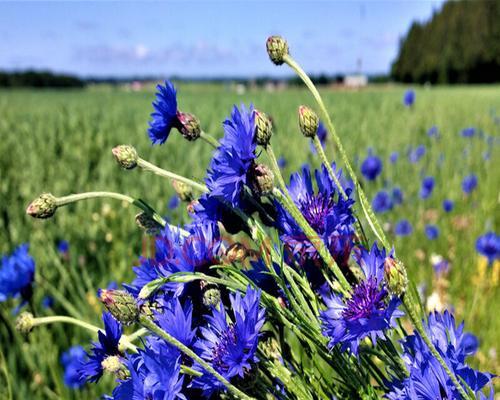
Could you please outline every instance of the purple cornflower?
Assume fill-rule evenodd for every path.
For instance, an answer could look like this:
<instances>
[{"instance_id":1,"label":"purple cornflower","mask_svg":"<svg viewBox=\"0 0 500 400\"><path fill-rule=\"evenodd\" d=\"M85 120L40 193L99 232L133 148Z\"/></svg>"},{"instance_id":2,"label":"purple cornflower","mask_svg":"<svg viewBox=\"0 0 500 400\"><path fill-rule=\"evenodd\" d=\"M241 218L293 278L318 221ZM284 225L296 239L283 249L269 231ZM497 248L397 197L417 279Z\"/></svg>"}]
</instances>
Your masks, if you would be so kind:
<instances>
[{"instance_id":1,"label":"purple cornflower","mask_svg":"<svg viewBox=\"0 0 500 400\"><path fill-rule=\"evenodd\" d=\"M427 176L423 178L421 186L420 195L421 199L426 199L430 197L433 191L435 183L435 178L431 176Z\"/></svg>"},{"instance_id":2,"label":"purple cornflower","mask_svg":"<svg viewBox=\"0 0 500 400\"><path fill-rule=\"evenodd\" d=\"M436 274L438 275L447 274L449 271L450 267L450 263L443 257L439 255L435 254L434 253L431 257L431 263Z\"/></svg>"},{"instance_id":3,"label":"purple cornflower","mask_svg":"<svg viewBox=\"0 0 500 400\"><path fill-rule=\"evenodd\" d=\"M437 137L439 136L439 132L437 126L433 125L427 132L427 135L430 137Z\"/></svg>"},{"instance_id":4,"label":"purple cornflower","mask_svg":"<svg viewBox=\"0 0 500 400\"><path fill-rule=\"evenodd\" d=\"M393 202L388 192L384 190L382 190L377 193L376 194L372 202L372 206L374 211L377 213L383 213L389 211L393 208Z\"/></svg>"},{"instance_id":5,"label":"purple cornflower","mask_svg":"<svg viewBox=\"0 0 500 400\"><path fill-rule=\"evenodd\" d=\"M386 254L385 250L379 250L375 243L369 252L362 248L358 262L364 275L363 279L353 288L351 296L347 299L340 295L334 294L324 299L327 306L326 310L321 312L320 318L322 322L323 334L329 338L329 348L333 348L336 344L341 344L343 350L347 349L357 356L360 341L369 336L375 346L376 339L385 337L384 332L395 325L397 319L404 314L398 310L400 299L389 294L384 277L384 266L387 258L393 257Z\"/></svg>"},{"instance_id":6,"label":"purple cornflower","mask_svg":"<svg viewBox=\"0 0 500 400\"><path fill-rule=\"evenodd\" d=\"M425 155L426 151L426 149L424 145L419 145L414 149L410 148L408 152L408 160L412 163L416 163Z\"/></svg>"},{"instance_id":7,"label":"purple cornflower","mask_svg":"<svg viewBox=\"0 0 500 400\"><path fill-rule=\"evenodd\" d=\"M82 346L77 345L70 348L65 352L61 355L60 362L64 369L64 374L63 379L66 386L71 389L78 389L82 387L85 383L81 378L79 371L79 369L82 365L87 359L87 356Z\"/></svg>"},{"instance_id":8,"label":"purple cornflower","mask_svg":"<svg viewBox=\"0 0 500 400\"><path fill-rule=\"evenodd\" d=\"M454 203L453 201L449 199L445 199L443 202L443 210L448 213L452 211L454 208Z\"/></svg>"},{"instance_id":9,"label":"purple cornflower","mask_svg":"<svg viewBox=\"0 0 500 400\"><path fill-rule=\"evenodd\" d=\"M407 107L412 107L415 101L416 95L414 90L413 89L409 89L404 93L403 100L403 104Z\"/></svg>"},{"instance_id":10,"label":"purple cornflower","mask_svg":"<svg viewBox=\"0 0 500 400\"><path fill-rule=\"evenodd\" d=\"M476 242L476 249L478 253L486 257L490 266L496 259L500 259L500 236L495 233L496 232L491 231L479 237Z\"/></svg>"},{"instance_id":11,"label":"purple cornflower","mask_svg":"<svg viewBox=\"0 0 500 400\"><path fill-rule=\"evenodd\" d=\"M394 187L392 190L392 201L394 205L399 205L403 203L404 199L404 195L402 190L398 187Z\"/></svg>"},{"instance_id":12,"label":"purple cornflower","mask_svg":"<svg viewBox=\"0 0 500 400\"><path fill-rule=\"evenodd\" d=\"M406 219L401 219L403 220L398 221L395 226L395 232L396 236L406 236L410 235L413 231L413 228L410 222Z\"/></svg>"},{"instance_id":13,"label":"purple cornflower","mask_svg":"<svg viewBox=\"0 0 500 400\"><path fill-rule=\"evenodd\" d=\"M439 235L439 231L438 227L434 225L429 224L425 226L425 233L428 239L431 240L435 240Z\"/></svg>"},{"instance_id":14,"label":"purple cornflower","mask_svg":"<svg viewBox=\"0 0 500 400\"><path fill-rule=\"evenodd\" d=\"M152 103L155 111L151 115L152 120L149 123L148 134L153 144L163 144L167 139L172 128L178 126L177 109L177 104L176 91L173 85L170 81L165 81L163 86L159 84L157 86L156 101Z\"/></svg>"},{"instance_id":15,"label":"purple cornflower","mask_svg":"<svg viewBox=\"0 0 500 400\"><path fill-rule=\"evenodd\" d=\"M461 136L464 137L469 137L469 138L474 136L476 132L476 128L472 127L467 127L469 128L464 128L461 132Z\"/></svg>"},{"instance_id":16,"label":"purple cornflower","mask_svg":"<svg viewBox=\"0 0 500 400\"><path fill-rule=\"evenodd\" d=\"M462 184L462 189L465 194L469 194L476 188L478 183L478 179L476 175L474 174L470 174L463 179Z\"/></svg>"},{"instance_id":17,"label":"purple cornflower","mask_svg":"<svg viewBox=\"0 0 500 400\"><path fill-rule=\"evenodd\" d=\"M397 152L392 152L390 155L390 161L392 164L396 163L399 157L399 153Z\"/></svg>"},{"instance_id":18,"label":"purple cornflower","mask_svg":"<svg viewBox=\"0 0 500 400\"><path fill-rule=\"evenodd\" d=\"M372 181L376 179L380 175L383 166L382 162L380 158L374 155L371 147L368 151L368 155L361 165L361 171L363 175L367 180Z\"/></svg>"},{"instance_id":19,"label":"purple cornflower","mask_svg":"<svg viewBox=\"0 0 500 400\"><path fill-rule=\"evenodd\" d=\"M3 302L10 298L22 297L22 305L32 297L32 284L34 279L35 269L35 262L28 252L29 248L29 244L22 244L15 249L11 255L4 255L2 258L2 264L0 270L0 302Z\"/></svg>"}]
</instances>

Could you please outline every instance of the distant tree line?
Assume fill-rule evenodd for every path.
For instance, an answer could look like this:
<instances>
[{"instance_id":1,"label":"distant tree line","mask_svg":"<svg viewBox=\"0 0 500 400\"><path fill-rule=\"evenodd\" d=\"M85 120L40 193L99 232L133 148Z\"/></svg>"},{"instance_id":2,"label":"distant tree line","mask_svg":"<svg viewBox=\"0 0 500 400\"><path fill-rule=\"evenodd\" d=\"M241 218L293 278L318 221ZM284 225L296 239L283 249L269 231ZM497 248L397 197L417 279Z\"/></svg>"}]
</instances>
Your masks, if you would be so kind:
<instances>
[{"instance_id":1,"label":"distant tree line","mask_svg":"<svg viewBox=\"0 0 500 400\"><path fill-rule=\"evenodd\" d=\"M392 66L391 75L395 80L404 82L435 83L484 83L500 81L500 0L481 1L450 1L444 4L441 11L435 13L430 21L423 23L414 22L405 38L401 39L399 53Z\"/></svg>"},{"instance_id":2,"label":"distant tree line","mask_svg":"<svg viewBox=\"0 0 500 400\"><path fill-rule=\"evenodd\" d=\"M61 74L57 74L47 71L42 71L26 70L28 71L16 72L10 72L0 71L0 87L25 87L48 88L67 88L69 87L80 88L85 86L85 81L75 76Z\"/></svg>"}]
</instances>

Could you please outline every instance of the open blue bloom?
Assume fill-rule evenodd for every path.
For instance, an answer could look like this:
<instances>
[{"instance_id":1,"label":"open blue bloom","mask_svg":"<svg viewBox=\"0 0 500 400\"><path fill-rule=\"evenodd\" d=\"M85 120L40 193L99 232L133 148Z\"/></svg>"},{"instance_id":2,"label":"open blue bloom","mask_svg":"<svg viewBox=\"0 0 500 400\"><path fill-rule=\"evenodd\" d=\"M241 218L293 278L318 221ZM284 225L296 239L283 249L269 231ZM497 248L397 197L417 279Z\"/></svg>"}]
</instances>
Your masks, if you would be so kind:
<instances>
[{"instance_id":1,"label":"open blue bloom","mask_svg":"<svg viewBox=\"0 0 500 400\"><path fill-rule=\"evenodd\" d=\"M478 238L476 242L476 249L478 253L486 257L490 265L496 260L500 258L500 235L497 235L495 232L491 231L483 235Z\"/></svg>"},{"instance_id":2,"label":"open blue bloom","mask_svg":"<svg viewBox=\"0 0 500 400\"><path fill-rule=\"evenodd\" d=\"M439 132L437 126L433 125L427 132L427 135L430 137L437 137L439 136Z\"/></svg>"},{"instance_id":3,"label":"open blue bloom","mask_svg":"<svg viewBox=\"0 0 500 400\"><path fill-rule=\"evenodd\" d=\"M388 384L390 391L385 397L392 400L401 400L420 399L424 400L447 399L461 399L460 395L443 368L432 354L419 333L415 332L401 341L404 353L403 358L410 376L403 380L394 380ZM491 380L491 374L474 370L465 363L466 357L472 354L477 348L471 345L470 337L463 332L463 323L456 327L454 317L446 310L443 314L437 312L430 314L428 321L424 327L430 339L450 369L454 373L469 386L476 395L481 399L480 392Z\"/></svg>"},{"instance_id":4,"label":"open blue bloom","mask_svg":"<svg viewBox=\"0 0 500 400\"><path fill-rule=\"evenodd\" d=\"M403 99L403 103L406 107L410 107L414 104L416 95L414 90L412 89L408 89L404 94Z\"/></svg>"},{"instance_id":5,"label":"open blue bloom","mask_svg":"<svg viewBox=\"0 0 500 400\"><path fill-rule=\"evenodd\" d=\"M478 179L476 175L474 174L470 174L463 179L462 184L462 189L465 194L469 194L476 188L478 183Z\"/></svg>"},{"instance_id":6,"label":"open blue bloom","mask_svg":"<svg viewBox=\"0 0 500 400\"><path fill-rule=\"evenodd\" d=\"M439 230L437 226L430 224L429 224L425 226L425 233L428 239L431 240L435 240L439 235Z\"/></svg>"},{"instance_id":7,"label":"open blue bloom","mask_svg":"<svg viewBox=\"0 0 500 400\"><path fill-rule=\"evenodd\" d=\"M392 190L392 200L394 205L399 205L403 203L404 199L404 195L402 190L398 187L394 187Z\"/></svg>"},{"instance_id":8,"label":"open blue bloom","mask_svg":"<svg viewBox=\"0 0 500 400\"><path fill-rule=\"evenodd\" d=\"M65 240L60 240L57 245L57 248L58 252L64 255L68 253L69 251L69 242Z\"/></svg>"},{"instance_id":9,"label":"open blue bloom","mask_svg":"<svg viewBox=\"0 0 500 400\"><path fill-rule=\"evenodd\" d=\"M339 194L336 186L325 167L315 171L315 178L317 186L317 192L313 187L313 181L309 167L305 165L300 173L292 174L288 188L294 202L306 220L323 241L338 265L342 268L347 266L352 247L353 247L354 231L353 225L355 221L352 212L352 206L354 201L349 198L345 199ZM288 253L290 253L306 271L313 271L321 273L321 259L315 247L308 239L296 222L282 206L276 201L275 205L278 212L277 227L280 233L280 237ZM337 171L334 163L332 167L341 182L341 174ZM345 189L346 194L350 194L352 189Z\"/></svg>"},{"instance_id":10,"label":"open blue bloom","mask_svg":"<svg viewBox=\"0 0 500 400\"><path fill-rule=\"evenodd\" d=\"M0 303L10 298L21 297L23 303L29 300L32 294L32 284L34 279L35 269L35 262L29 254L29 244L22 244L15 249L11 255L4 255L2 258L2 264L0 270Z\"/></svg>"},{"instance_id":11,"label":"open blue bloom","mask_svg":"<svg viewBox=\"0 0 500 400\"><path fill-rule=\"evenodd\" d=\"M476 131L477 130L473 127L467 127L469 128L464 128L461 132L461 136L464 137L473 137L475 135Z\"/></svg>"},{"instance_id":12,"label":"open blue bloom","mask_svg":"<svg viewBox=\"0 0 500 400\"><path fill-rule=\"evenodd\" d=\"M419 145L414 149L410 148L408 152L408 160L412 163L416 163L425 155L426 151L426 149L424 145Z\"/></svg>"},{"instance_id":13,"label":"open blue bloom","mask_svg":"<svg viewBox=\"0 0 500 400\"><path fill-rule=\"evenodd\" d=\"M164 309L161 313L155 313L155 322L165 331L185 345L190 347L195 337L196 329L192 330L192 314L193 308L191 302L188 301L183 307L178 299L174 299L168 308Z\"/></svg>"},{"instance_id":14,"label":"open blue bloom","mask_svg":"<svg viewBox=\"0 0 500 400\"><path fill-rule=\"evenodd\" d=\"M86 383L81 378L79 371L79 369L86 360L87 356L85 351L82 346L77 345L72 347L62 354L60 360L61 364L64 369L64 374L63 379L66 386L72 389L77 389L82 387Z\"/></svg>"},{"instance_id":15,"label":"open blue bloom","mask_svg":"<svg viewBox=\"0 0 500 400\"><path fill-rule=\"evenodd\" d=\"M390 195L387 191L384 190L378 191L372 201L372 205L373 209L376 213L383 213L391 210L392 209L394 204Z\"/></svg>"},{"instance_id":16,"label":"open blue bloom","mask_svg":"<svg viewBox=\"0 0 500 400\"><path fill-rule=\"evenodd\" d=\"M380 174L382 170L383 165L381 159L373 154L372 149L368 149L368 155L361 165L361 172L367 180L372 181L376 179Z\"/></svg>"},{"instance_id":17,"label":"open blue bloom","mask_svg":"<svg viewBox=\"0 0 500 400\"><path fill-rule=\"evenodd\" d=\"M194 344L201 358L210 363L213 368L225 378L229 380L234 377L245 378L250 372L258 361L256 353L261 329L265 321L265 310L259 307L261 291L253 289L249 286L244 297L239 293L230 296L231 305L234 315L234 322L229 322L222 302L219 309L213 308L211 316L207 316L208 326L200 328L202 337ZM193 387L202 389L204 396L209 397L216 391L224 390L224 386L212 375L204 373L201 377L195 377L192 383ZM195 364L193 369L203 371L202 367Z\"/></svg>"},{"instance_id":18,"label":"open blue bloom","mask_svg":"<svg viewBox=\"0 0 500 400\"><path fill-rule=\"evenodd\" d=\"M390 161L392 164L396 163L399 157L399 153L397 152L392 152L390 155Z\"/></svg>"},{"instance_id":19,"label":"open blue bloom","mask_svg":"<svg viewBox=\"0 0 500 400\"><path fill-rule=\"evenodd\" d=\"M177 104L176 91L173 85L170 81L165 81L164 85L157 85L156 101L152 103L155 111L151 115L152 120L149 123L148 134L153 144L163 144L167 139L172 128L178 124L177 111Z\"/></svg>"},{"instance_id":20,"label":"open blue bloom","mask_svg":"<svg viewBox=\"0 0 500 400\"><path fill-rule=\"evenodd\" d=\"M454 203L453 201L449 199L445 199L443 202L442 207L443 205L443 210L448 213L452 211L453 211L454 207Z\"/></svg>"},{"instance_id":21,"label":"open blue bloom","mask_svg":"<svg viewBox=\"0 0 500 400\"><path fill-rule=\"evenodd\" d=\"M423 178L421 185L420 196L422 199L426 199L430 197L433 191L435 183L435 178L431 176L427 176Z\"/></svg>"},{"instance_id":22,"label":"open blue bloom","mask_svg":"<svg viewBox=\"0 0 500 400\"><path fill-rule=\"evenodd\" d=\"M360 341L369 336L375 346L376 339L385 337L384 331L396 325L396 319L404 314L398 310L400 299L389 294L384 277L384 267L387 257L393 257L386 254L385 250L379 250L375 243L370 251L362 249L358 262L364 275L363 279L352 289L351 297L346 299L341 295L333 294L324 298L327 308L320 316L322 322L323 334L329 338L329 348L333 348L336 344L341 344L342 350L348 350L357 356Z\"/></svg>"},{"instance_id":23,"label":"open blue bloom","mask_svg":"<svg viewBox=\"0 0 500 400\"><path fill-rule=\"evenodd\" d=\"M410 222L406 219L401 219L403 220L398 221L395 226L395 232L396 236L406 236L410 235L413 231L413 228Z\"/></svg>"},{"instance_id":24,"label":"open blue bloom","mask_svg":"<svg viewBox=\"0 0 500 400\"><path fill-rule=\"evenodd\" d=\"M316 134L320 142L322 147L324 148L328 136L328 132L322 121L320 121L318 127ZM310 146L312 154L316 154L316 149L313 143L311 142Z\"/></svg>"},{"instance_id":25,"label":"open blue bloom","mask_svg":"<svg viewBox=\"0 0 500 400\"><path fill-rule=\"evenodd\" d=\"M114 356L123 357L123 355L118 348L119 342L122 335L122 326L110 313L106 312L102 316L104 327L104 332L100 331L98 333L98 342L94 342L90 354L87 354L88 360L82 364L78 371L83 381L93 382L97 382L103 374L103 368L102 363L108 356Z\"/></svg>"}]
</instances>

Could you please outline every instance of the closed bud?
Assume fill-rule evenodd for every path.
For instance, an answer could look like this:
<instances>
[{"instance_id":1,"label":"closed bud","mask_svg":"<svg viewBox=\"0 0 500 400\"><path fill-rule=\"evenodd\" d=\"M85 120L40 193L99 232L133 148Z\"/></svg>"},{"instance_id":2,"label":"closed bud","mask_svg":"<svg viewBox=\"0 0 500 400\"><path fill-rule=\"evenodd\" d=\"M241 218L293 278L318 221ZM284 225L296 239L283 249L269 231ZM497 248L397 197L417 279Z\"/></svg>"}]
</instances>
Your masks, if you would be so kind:
<instances>
[{"instance_id":1,"label":"closed bud","mask_svg":"<svg viewBox=\"0 0 500 400\"><path fill-rule=\"evenodd\" d=\"M28 312L24 312L20 314L16 320L15 327L17 331L24 335L28 335L30 333L34 326L34 318L32 314Z\"/></svg>"},{"instance_id":2,"label":"closed bud","mask_svg":"<svg viewBox=\"0 0 500 400\"><path fill-rule=\"evenodd\" d=\"M52 217L58 208L57 203L56 197L49 193L45 193L40 195L37 199L33 200L28 206L26 210L27 214L35 218L45 219Z\"/></svg>"},{"instance_id":3,"label":"closed bud","mask_svg":"<svg viewBox=\"0 0 500 400\"><path fill-rule=\"evenodd\" d=\"M221 298L221 294L219 289L217 285L209 283L205 281L200 281L200 286L202 290L202 294L203 298L202 297L203 304L207 307L214 307L219 305Z\"/></svg>"},{"instance_id":4,"label":"closed bud","mask_svg":"<svg viewBox=\"0 0 500 400\"><path fill-rule=\"evenodd\" d=\"M280 36L269 36L266 42L266 46L267 52L271 60L274 64L279 65L283 64L284 60L284 56L289 54L288 42Z\"/></svg>"},{"instance_id":5,"label":"closed bud","mask_svg":"<svg viewBox=\"0 0 500 400\"><path fill-rule=\"evenodd\" d=\"M182 201L189 202L193 200L193 192L191 186L190 186L183 182L176 180L172 180L172 185L179 197Z\"/></svg>"},{"instance_id":6,"label":"closed bud","mask_svg":"<svg viewBox=\"0 0 500 400\"><path fill-rule=\"evenodd\" d=\"M161 230L161 225L156 221L148 214L144 212L140 212L142 213L137 214L135 218L135 221L138 226L145 231L146 234L151 235L158 235Z\"/></svg>"},{"instance_id":7,"label":"closed bud","mask_svg":"<svg viewBox=\"0 0 500 400\"><path fill-rule=\"evenodd\" d=\"M200 123L196 116L192 114L178 111L177 114L177 118L179 122L180 126L179 125L179 130L183 137L190 141L193 141L199 138L201 133Z\"/></svg>"},{"instance_id":8,"label":"closed bud","mask_svg":"<svg viewBox=\"0 0 500 400\"><path fill-rule=\"evenodd\" d=\"M257 144L262 146L266 146L269 144L272 133L272 123L269 117L265 114L255 109L255 136Z\"/></svg>"},{"instance_id":9,"label":"closed bud","mask_svg":"<svg viewBox=\"0 0 500 400\"><path fill-rule=\"evenodd\" d=\"M248 252L245 246L240 243L233 243L226 251L226 256L227 260L229 263L238 262L244 261L247 257L248 256Z\"/></svg>"},{"instance_id":10,"label":"closed bud","mask_svg":"<svg viewBox=\"0 0 500 400\"><path fill-rule=\"evenodd\" d=\"M106 308L113 316L117 320L126 326L138 320L139 314L139 309L135 298L129 293L123 290L101 289L99 292L99 298Z\"/></svg>"},{"instance_id":11,"label":"closed bud","mask_svg":"<svg viewBox=\"0 0 500 400\"><path fill-rule=\"evenodd\" d=\"M384 270L385 276L389 290L396 296L401 297L406 291L408 282L406 270L404 266L400 261L395 259L391 257L386 257L384 264Z\"/></svg>"},{"instance_id":12,"label":"closed bud","mask_svg":"<svg viewBox=\"0 0 500 400\"><path fill-rule=\"evenodd\" d=\"M247 179L250 188L255 195L259 196L263 196L267 195L271 192L274 187L274 175L270 168L263 164L253 164L250 168L248 172Z\"/></svg>"},{"instance_id":13,"label":"closed bud","mask_svg":"<svg viewBox=\"0 0 500 400\"><path fill-rule=\"evenodd\" d=\"M316 134L319 126L319 118L313 110L306 106L300 106L298 111L299 117L299 123L300 129L303 135L307 137L313 138Z\"/></svg>"},{"instance_id":14,"label":"closed bud","mask_svg":"<svg viewBox=\"0 0 500 400\"><path fill-rule=\"evenodd\" d=\"M137 166L138 158L138 154L136 150L133 146L129 145L120 145L112 148L112 153L120 166L125 169L132 169Z\"/></svg>"},{"instance_id":15,"label":"closed bud","mask_svg":"<svg viewBox=\"0 0 500 400\"><path fill-rule=\"evenodd\" d=\"M115 376L121 380L125 380L130 377L130 373L126 367L123 363L121 358L118 356L107 356L101 363L103 370Z\"/></svg>"}]
</instances>

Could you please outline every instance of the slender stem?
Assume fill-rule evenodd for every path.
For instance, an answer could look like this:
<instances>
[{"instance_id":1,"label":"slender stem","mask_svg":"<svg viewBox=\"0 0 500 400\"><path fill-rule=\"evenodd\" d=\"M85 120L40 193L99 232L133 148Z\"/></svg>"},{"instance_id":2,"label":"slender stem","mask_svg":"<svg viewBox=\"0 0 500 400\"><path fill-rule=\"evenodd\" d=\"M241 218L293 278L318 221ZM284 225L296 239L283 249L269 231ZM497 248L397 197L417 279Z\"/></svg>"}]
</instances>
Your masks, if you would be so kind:
<instances>
[{"instance_id":1,"label":"slender stem","mask_svg":"<svg viewBox=\"0 0 500 400\"><path fill-rule=\"evenodd\" d=\"M137 339L143 336L148 333L147 329L143 328L140 329L127 336L128 340L132 342Z\"/></svg>"},{"instance_id":2,"label":"slender stem","mask_svg":"<svg viewBox=\"0 0 500 400\"><path fill-rule=\"evenodd\" d=\"M89 192L74 194L69 195L57 198L56 201L57 206L63 206L72 203L84 200L95 198L111 198L127 202L133 204L135 200L131 197L120 193L101 191L97 191L93 192Z\"/></svg>"},{"instance_id":3,"label":"slender stem","mask_svg":"<svg viewBox=\"0 0 500 400\"><path fill-rule=\"evenodd\" d=\"M253 398L247 395L234 386L205 361L189 348L172 336L158 326L151 320L142 314L139 318L139 322L145 327L172 345L176 347L185 354L191 358L208 372L214 376L218 380L234 395L239 398L246 400L254 400Z\"/></svg>"},{"instance_id":4,"label":"slender stem","mask_svg":"<svg viewBox=\"0 0 500 400\"><path fill-rule=\"evenodd\" d=\"M157 175L167 178L176 180L184 183L194 188L203 192L209 192L206 186L185 177L172 172L161 168L141 158L138 158L137 165L143 169L154 173Z\"/></svg>"},{"instance_id":5,"label":"slender stem","mask_svg":"<svg viewBox=\"0 0 500 400\"><path fill-rule=\"evenodd\" d=\"M191 368L185 365L181 365L180 367L181 373L193 376L200 377L204 374Z\"/></svg>"},{"instance_id":6,"label":"slender stem","mask_svg":"<svg viewBox=\"0 0 500 400\"><path fill-rule=\"evenodd\" d=\"M208 143L215 148L218 148L220 144L219 143L214 137L207 133L203 131L201 131L200 136L200 138L204 140Z\"/></svg>"}]
</instances>

